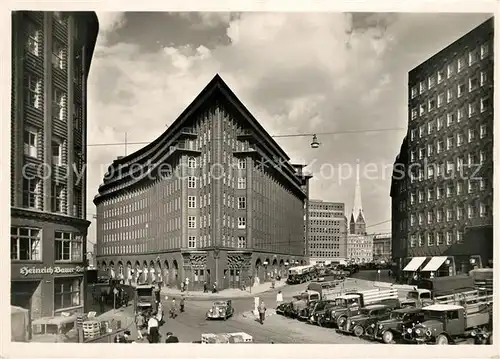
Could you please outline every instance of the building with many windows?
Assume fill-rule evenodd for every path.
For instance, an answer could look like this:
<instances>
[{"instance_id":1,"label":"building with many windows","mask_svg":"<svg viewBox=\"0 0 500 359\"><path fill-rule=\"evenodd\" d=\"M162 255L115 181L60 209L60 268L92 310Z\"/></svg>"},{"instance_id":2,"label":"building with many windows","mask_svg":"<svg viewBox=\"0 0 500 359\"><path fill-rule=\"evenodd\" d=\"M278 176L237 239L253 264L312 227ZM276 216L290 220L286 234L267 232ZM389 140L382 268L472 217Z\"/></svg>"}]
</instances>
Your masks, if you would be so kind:
<instances>
[{"instance_id":1,"label":"building with many windows","mask_svg":"<svg viewBox=\"0 0 500 359\"><path fill-rule=\"evenodd\" d=\"M90 223L86 219L86 179L83 167L86 160L86 106L87 78L98 31L98 22L96 14L92 12L60 13L19 11L12 14L12 73L11 120L11 304L29 310L31 319L84 309L84 275L87 229Z\"/></svg>"},{"instance_id":2,"label":"building with many windows","mask_svg":"<svg viewBox=\"0 0 500 359\"><path fill-rule=\"evenodd\" d=\"M326 202L319 200L309 200L309 217L308 236L309 240L308 244L309 256L311 264L317 264L344 263L346 256L347 220L345 216L345 208L344 203Z\"/></svg>"},{"instance_id":3,"label":"building with many windows","mask_svg":"<svg viewBox=\"0 0 500 359\"><path fill-rule=\"evenodd\" d=\"M97 266L128 283L155 282L178 286L180 282L188 280L188 289L201 289L204 283L217 283L219 288L238 287L244 282L268 280L273 275L285 275L285 263L306 263L304 233L304 217L307 212L309 176L304 173L301 166L291 164L286 154L243 105L217 74L196 98L165 132L150 144L134 153L117 159L111 164L94 200L97 210Z\"/></svg>"},{"instance_id":4,"label":"building with many windows","mask_svg":"<svg viewBox=\"0 0 500 359\"><path fill-rule=\"evenodd\" d=\"M493 134L493 19L490 19L409 72L409 97L408 132L395 163L391 193L392 200L393 254L400 272L412 273L418 271L424 274L445 275L465 272L477 265L486 265L492 260Z\"/></svg>"},{"instance_id":5,"label":"building with many windows","mask_svg":"<svg viewBox=\"0 0 500 359\"><path fill-rule=\"evenodd\" d=\"M378 233L373 236L373 261L380 263L391 263L391 246L392 248L391 241L391 233Z\"/></svg>"}]
</instances>

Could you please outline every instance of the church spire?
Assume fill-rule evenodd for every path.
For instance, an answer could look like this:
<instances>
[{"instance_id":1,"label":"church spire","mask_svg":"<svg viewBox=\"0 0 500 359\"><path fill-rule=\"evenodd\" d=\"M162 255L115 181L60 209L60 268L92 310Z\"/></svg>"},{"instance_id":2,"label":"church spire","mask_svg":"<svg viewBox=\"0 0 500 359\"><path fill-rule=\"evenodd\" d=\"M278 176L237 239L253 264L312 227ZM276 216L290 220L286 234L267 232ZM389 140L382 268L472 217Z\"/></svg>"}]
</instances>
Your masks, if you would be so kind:
<instances>
[{"instance_id":1,"label":"church spire","mask_svg":"<svg viewBox=\"0 0 500 359\"><path fill-rule=\"evenodd\" d=\"M350 232L353 234L364 234L366 231L366 223L362 207L361 192L359 169L357 169L356 174L356 181L354 199L353 207L350 220Z\"/></svg>"}]
</instances>

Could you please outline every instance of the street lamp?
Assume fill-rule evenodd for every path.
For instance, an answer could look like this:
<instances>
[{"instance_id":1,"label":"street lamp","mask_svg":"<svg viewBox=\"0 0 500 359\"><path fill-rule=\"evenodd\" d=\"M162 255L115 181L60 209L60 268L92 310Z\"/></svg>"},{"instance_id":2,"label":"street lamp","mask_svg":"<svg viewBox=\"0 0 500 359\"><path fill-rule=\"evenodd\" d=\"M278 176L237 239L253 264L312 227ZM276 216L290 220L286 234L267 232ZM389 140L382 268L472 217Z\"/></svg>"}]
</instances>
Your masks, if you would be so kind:
<instances>
[{"instance_id":1,"label":"street lamp","mask_svg":"<svg viewBox=\"0 0 500 359\"><path fill-rule=\"evenodd\" d=\"M320 142L319 142L316 134L314 134L312 140L311 144L311 148L315 149L319 148L320 144Z\"/></svg>"}]
</instances>

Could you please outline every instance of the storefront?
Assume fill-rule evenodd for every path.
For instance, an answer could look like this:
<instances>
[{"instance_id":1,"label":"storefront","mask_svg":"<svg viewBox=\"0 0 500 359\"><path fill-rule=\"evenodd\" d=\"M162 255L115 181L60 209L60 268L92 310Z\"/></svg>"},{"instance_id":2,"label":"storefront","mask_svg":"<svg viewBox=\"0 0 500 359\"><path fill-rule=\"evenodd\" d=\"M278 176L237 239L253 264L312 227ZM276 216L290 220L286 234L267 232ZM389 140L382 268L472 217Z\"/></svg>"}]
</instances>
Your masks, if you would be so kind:
<instances>
[{"instance_id":1,"label":"storefront","mask_svg":"<svg viewBox=\"0 0 500 359\"><path fill-rule=\"evenodd\" d=\"M84 267L67 264L63 264L52 266L48 266L41 264L28 265L18 264L12 264L11 285L11 304L17 306L27 309L29 311L31 320L43 317L57 316L64 312L72 313L84 311Z\"/></svg>"}]
</instances>

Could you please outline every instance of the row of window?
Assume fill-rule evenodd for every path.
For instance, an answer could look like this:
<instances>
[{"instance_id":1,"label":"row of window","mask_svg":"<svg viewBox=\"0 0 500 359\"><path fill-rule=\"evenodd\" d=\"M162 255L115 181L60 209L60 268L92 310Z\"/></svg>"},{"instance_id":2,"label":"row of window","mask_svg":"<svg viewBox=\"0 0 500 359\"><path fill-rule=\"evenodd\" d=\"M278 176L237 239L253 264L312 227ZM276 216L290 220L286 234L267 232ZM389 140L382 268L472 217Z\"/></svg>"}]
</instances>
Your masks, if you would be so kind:
<instances>
[{"instance_id":1,"label":"row of window","mask_svg":"<svg viewBox=\"0 0 500 359\"><path fill-rule=\"evenodd\" d=\"M23 186L22 207L31 209L42 210L44 209L42 191L43 184L40 178L23 178ZM56 213L67 214L67 200L66 202L67 194L66 187L63 183L57 182L59 183L52 183L51 212ZM75 202L73 211L76 216L81 210L81 204L82 200L81 195L81 191L74 189L74 196Z\"/></svg>"},{"instance_id":2,"label":"row of window","mask_svg":"<svg viewBox=\"0 0 500 359\"><path fill-rule=\"evenodd\" d=\"M418 225L431 224L435 222L440 223L445 222L450 222L456 220L461 220L465 219L465 207L461 205L457 205L452 208L432 210L427 210L427 220L424 212L418 213ZM467 207L467 218L472 219L478 217L484 218L489 216L489 209L488 205L484 203L479 203L479 213L478 211L478 207L470 203ZM414 213L410 213L410 225L413 226L417 225L417 215ZM446 218L444 215L446 212Z\"/></svg>"},{"instance_id":3,"label":"row of window","mask_svg":"<svg viewBox=\"0 0 500 359\"><path fill-rule=\"evenodd\" d=\"M427 172L427 179L434 179L442 177L444 179L450 179L459 178L470 169L469 173L474 176L479 169L478 167L486 162L486 157L485 152L481 151L479 160L476 154L468 154L468 164L465 165L462 157L458 157L456 165L451 161L446 161L446 166L443 164L431 164L419 169L414 168L410 174L410 183L420 182L425 179L425 172ZM485 188L485 180L482 178L475 178L474 181L479 182L481 188ZM471 183L472 179L468 182ZM469 185L471 189L472 185Z\"/></svg>"},{"instance_id":4,"label":"row of window","mask_svg":"<svg viewBox=\"0 0 500 359\"><path fill-rule=\"evenodd\" d=\"M446 198L450 198L456 195L460 195L464 194L464 186L463 182L458 181L455 183L448 183L446 186L446 194L445 191L445 187L441 186L427 188L426 194L424 190L412 191L410 194L410 204L413 205L417 203L423 203L427 201L430 202ZM482 191L485 190L485 182L482 178L478 186L478 182L471 180L467 181L468 187L467 193L474 193L477 188Z\"/></svg>"},{"instance_id":5,"label":"row of window","mask_svg":"<svg viewBox=\"0 0 500 359\"><path fill-rule=\"evenodd\" d=\"M463 230L457 230L455 231L451 231L423 234L425 233L414 234L410 235L410 247L417 247L417 244L419 247L430 246L439 246L444 245L451 246L454 242L459 243L463 242Z\"/></svg>"},{"instance_id":6,"label":"row of window","mask_svg":"<svg viewBox=\"0 0 500 359\"><path fill-rule=\"evenodd\" d=\"M484 43L477 49L472 50L466 55L461 56L453 63L448 64L444 70L439 70L436 74L432 74L426 81L421 81L418 85L411 88L411 99L423 94L427 90L433 89L436 85L442 83L445 79L445 75L449 80L455 73L459 73L464 70L467 65L470 66L488 57L489 51L489 43Z\"/></svg>"},{"instance_id":7,"label":"row of window","mask_svg":"<svg viewBox=\"0 0 500 359\"><path fill-rule=\"evenodd\" d=\"M324 214L328 215L333 214L330 212L344 212L344 205L342 204L324 204L310 203L309 206L309 210L312 211L329 211L327 212L317 212L317 217L323 217ZM327 216L325 217L329 217L331 216Z\"/></svg>"},{"instance_id":8,"label":"row of window","mask_svg":"<svg viewBox=\"0 0 500 359\"><path fill-rule=\"evenodd\" d=\"M311 235L309 238L310 241L338 241L340 240L341 236L333 235ZM345 235L341 237L343 238L341 239L345 239L346 238Z\"/></svg>"},{"instance_id":9,"label":"row of window","mask_svg":"<svg viewBox=\"0 0 500 359\"><path fill-rule=\"evenodd\" d=\"M309 227L309 232L312 233L319 233L332 234L336 234L345 233L345 229L336 228L328 227Z\"/></svg>"},{"instance_id":10,"label":"row of window","mask_svg":"<svg viewBox=\"0 0 500 359\"><path fill-rule=\"evenodd\" d=\"M337 226L344 225L345 223L344 221L332 220L320 220L310 219L309 223L310 223L311 226L317 225L326 226L333 226L331 225Z\"/></svg>"},{"instance_id":11,"label":"row of window","mask_svg":"<svg viewBox=\"0 0 500 359\"><path fill-rule=\"evenodd\" d=\"M11 227L11 260L34 261L42 261L42 230L38 228L20 227ZM55 231L54 236L55 261L74 261L81 262L83 257L82 236L75 233Z\"/></svg>"},{"instance_id":12,"label":"row of window","mask_svg":"<svg viewBox=\"0 0 500 359\"><path fill-rule=\"evenodd\" d=\"M339 211L331 212L323 212L311 211L311 207L309 207L309 217L312 218L340 218L344 217L344 214L343 210Z\"/></svg>"},{"instance_id":13,"label":"row of window","mask_svg":"<svg viewBox=\"0 0 500 359\"><path fill-rule=\"evenodd\" d=\"M456 98L460 98L468 92L471 93L486 85L487 81L487 75L486 71L480 71L479 78L475 77L470 78L467 86L465 82L458 83L455 92L453 88L449 88L444 92L438 93L436 97L429 98L426 103L422 103L417 107L411 108L411 120L415 120L418 116L422 116L427 112L429 113L441 107L447 103L452 102L456 94ZM488 108L490 104L490 99L488 95L480 99L479 102L469 103L469 117L477 113L478 105L482 112Z\"/></svg>"},{"instance_id":14,"label":"row of window","mask_svg":"<svg viewBox=\"0 0 500 359\"><path fill-rule=\"evenodd\" d=\"M24 155L34 158L39 158L40 153L39 149L43 147L43 145L40 141L39 131L33 127L26 127L24 131ZM52 138L51 148L52 164L58 166L63 166L63 149L66 149L66 141L61 140Z\"/></svg>"},{"instance_id":15,"label":"row of window","mask_svg":"<svg viewBox=\"0 0 500 359\"><path fill-rule=\"evenodd\" d=\"M311 257L328 258L336 258L340 257L340 252L334 251L311 251L310 254Z\"/></svg>"},{"instance_id":16,"label":"row of window","mask_svg":"<svg viewBox=\"0 0 500 359\"><path fill-rule=\"evenodd\" d=\"M340 244L332 243L312 243L309 248L312 249L340 249Z\"/></svg>"}]
</instances>

